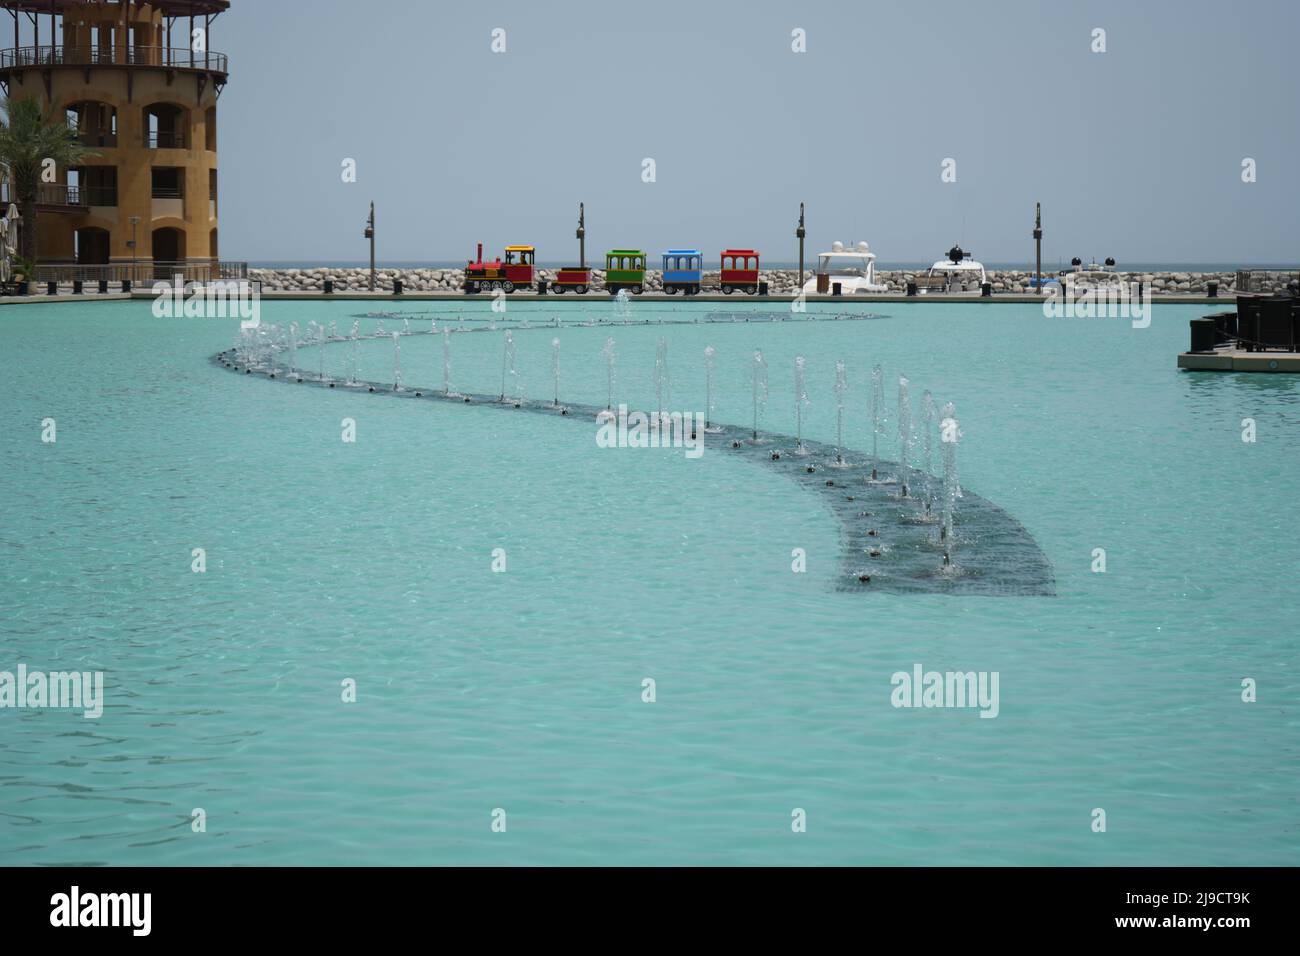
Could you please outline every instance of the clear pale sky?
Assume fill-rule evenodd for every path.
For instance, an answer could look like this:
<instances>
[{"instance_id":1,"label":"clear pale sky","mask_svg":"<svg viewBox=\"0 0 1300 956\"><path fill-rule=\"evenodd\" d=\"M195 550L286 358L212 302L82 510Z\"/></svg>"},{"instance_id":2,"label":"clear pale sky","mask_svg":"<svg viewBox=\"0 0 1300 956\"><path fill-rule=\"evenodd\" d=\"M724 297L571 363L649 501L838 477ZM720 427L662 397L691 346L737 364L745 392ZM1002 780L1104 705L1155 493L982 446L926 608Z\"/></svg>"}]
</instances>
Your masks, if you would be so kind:
<instances>
[{"instance_id":1,"label":"clear pale sky","mask_svg":"<svg viewBox=\"0 0 1300 956\"><path fill-rule=\"evenodd\" d=\"M256 260L359 260L368 255L362 232L369 200L377 202L380 260L464 260L480 239L493 252L508 243L535 243L540 261L574 260L577 201L587 203L588 254L619 246L640 248L754 246L774 261L795 259L798 203L807 202L810 256L834 239L869 241L883 261L936 259L956 241L986 261L1028 261L1035 200L1044 203L1044 260L1114 256L1126 262L1294 262L1300 258L1300 116L1295 69L1300 5L1293 2L1033 2L1029 0L890 2L592 2L449 4L415 0L235 0L213 26L211 47L231 56L231 80L220 101L221 247L225 258ZM956 183L940 182L941 161L956 159ZM340 180L345 157L357 160L357 183ZM807 53L791 52L793 29L806 30ZM493 28L506 30L506 53L491 52ZM1094 27L1106 30L1106 53L1092 53ZM1257 162L1257 182L1241 182L1245 157ZM655 159L656 182L642 182L643 159Z\"/></svg>"}]
</instances>

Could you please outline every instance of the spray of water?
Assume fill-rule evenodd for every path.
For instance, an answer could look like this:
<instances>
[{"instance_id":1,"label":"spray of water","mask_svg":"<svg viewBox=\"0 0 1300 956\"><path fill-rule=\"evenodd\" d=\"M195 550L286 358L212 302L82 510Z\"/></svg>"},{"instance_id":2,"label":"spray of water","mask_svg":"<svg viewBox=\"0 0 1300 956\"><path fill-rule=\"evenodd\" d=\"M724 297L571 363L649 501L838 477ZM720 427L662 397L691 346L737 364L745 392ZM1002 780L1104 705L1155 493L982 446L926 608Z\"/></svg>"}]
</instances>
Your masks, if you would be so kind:
<instances>
[{"instance_id":1,"label":"spray of water","mask_svg":"<svg viewBox=\"0 0 1300 956\"><path fill-rule=\"evenodd\" d=\"M507 391L507 380L517 385L518 373L516 367L516 354L515 345L511 331L506 330L504 340L502 378L500 401L505 402ZM512 395L516 389L511 389Z\"/></svg>"},{"instance_id":2,"label":"spray of water","mask_svg":"<svg viewBox=\"0 0 1300 956\"><path fill-rule=\"evenodd\" d=\"M837 444L836 463L842 467L845 463L843 452L844 447L843 440L843 421L845 402L845 396L848 388L845 363L840 359L835 365L836 379L834 389L836 394L837 414Z\"/></svg>"},{"instance_id":3,"label":"spray of water","mask_svg":"<svg viewBox=\"0 0 1300 956\"><path fill-rule=\"evenodd\" d=\"M876 480L878 475L874 460L878 460L879 454L879 440L883 426L883 372L882 367L878 364L873 366L871 374L872 392L871 396L872 438L872 455L873 461L871 480Z\"/></svg>"},{"instance_id":4,"label":"spray of water","mask_svg":"<svg viewBox=\"0 0 1300 956\"><path fill-rule=\"evenodd\" d=\"M552 368L554 387L554 407L560 408L560 341L558 337L552 339Z\"/></svg>"},{"instance_id":5,"label":"spray of water","mask_svg":"<svg viewBox=\"0 0 1300 956\"><path fill-rule=\"evenodd\" d=\"M443 368L443 391L445 396L453 396L451 380L451 328L444 327L442 334Z\"/></svg>"},{"instance_id":6,"label":"spray of water","mask_svg":"<svg viewBox=\"0 0 1300 956\"><path fill-rule=\"evenodd\" d=\"M913 442L909 382L906 376L900 375L898 385L898 429L900 449L899 456L899 468L900 498L909 497L909 481Z\"/></svg>"},{"instance_id":7,"label":"spray of water","mask_svg":"<svg viewBox=\"0 0 1300 956\"><path fill-rule=\"evenodd\" d=\"M809 404L807 396L805 379L806 359L802 356L797 356L794 361L795 375L796 435L797 442L795 451L796 455L807 455L808 452L802 441L802 424L804 407Z\"/></svg>"},{"instance_id":8,"label":"spray of water","mask_svg":"<svg viewBox=\"0 0 1300 956\"><path fill-rule=\"evenodd\" d=\"M667 347L666 339L662 338L658 340L653 378L655 387L657 408L657 421L663 422L665 390L668 382Z\"/></svg>"},{"instance_id":9,"label":"spray of water","mask_svg":"<svg viewBox=\"0 0 1300 956\"><path fill-rule=\"evenodd\" d=\"M753 410L753 423L751 440L756 443L759 441L758 430L761 414L766 407L768 396L768 369L761 350L755 350L754 355L751 375Z\"/></svg>"},{"instance_id":10,"label":"spray of water","mask_svg":"<svg viewBox=\"0 0 1300 956\"><path fill-rule=\"evenodd\" d=\"M359 320L354 322L350 335L351 343L351 372L348 384L354 386L358 383L358 351L359 329Z\"/></svg>"},{"instance_id":11,"label":"spray of water","mask_svg":"<svg viewBox=\"0 0 1300 956\"><path fill-rule=\"evenodd\" d=\"M923 413L924 489L925 509L927 514L931 511L933 496L933 465L932 446L937 410L931 392L926 390L923 396Z\"/></svg>"},{"instance_id":12,"label":"spray of water","mask_svg":"<svg viewBox=\"0 0 1300 956\"><path fill-rule=\"evenodd\" d=\"M402 391L401 350L399 332L393 332L391 337L394 345L394 391Z\"/></svg>"},{"instance_id":13,"label":"spray of water","mask_svg":"<svg viewBox=\"0 0 1300 956\"><path fill-rule=\"evenodd\" d=\"M296 322L291 322L289 328L289 374L294 377L297 373L297 350L299 327Z\"/></svg>"},{"instance_id":14,"label":"spray of water","mask_svg":"<svg viewBox=\"0 0 1300 956\"><path fill-rule=\"evenodd\" d=\"M614 338L611 336L606 339L602 352L606 360L607 368L607 408L612 410L614 393L616 357L615 344Z\"/></svg>"},{"instance_id":15,"label":"spray of water","mask_svg":"<svg viewBox=\"0 0 1300 956\"><path fill-rule=\"evenodd\" d=\"M704 350L706 377L706 421L704 431L708 433L719 433L723 430L720 426L712 424L714 409L712 394L712 382L716 350L711 346L707 346Z\"/></svg>"},{"instance_id":16,"label":"spray of water","mask_svg":"<svg viewBox=\"0 0 1300 956\"><path fill-rule=\"evenodd\" d=\"M952 566L952 553L955 547L953 530L956 502L962 495L958 477L955 454L957 444L962 436L959 424L955 417L955 405L950 402L943 406L941 414L940 431L941 453L943 464L943 507L940 539L944 549L944 567Z\"/></svg>"}]
</instances>

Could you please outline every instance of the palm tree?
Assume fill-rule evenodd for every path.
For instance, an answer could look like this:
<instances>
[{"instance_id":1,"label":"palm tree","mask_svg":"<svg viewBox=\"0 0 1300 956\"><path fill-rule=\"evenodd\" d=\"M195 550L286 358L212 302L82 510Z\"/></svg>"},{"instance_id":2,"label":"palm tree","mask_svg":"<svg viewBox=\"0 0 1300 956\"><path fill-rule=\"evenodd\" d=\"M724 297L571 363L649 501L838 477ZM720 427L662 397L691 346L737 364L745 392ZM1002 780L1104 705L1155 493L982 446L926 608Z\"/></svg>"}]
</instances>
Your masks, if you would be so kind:
<instances>
[{"instance_id":1,"label":"palm tree","mask_svg":"<svg viewBox=\"0 0 1300 956\"><path fill-rule=\"evenodd\" d=\"M37 198L43 170L47 160L53 160L55 169L65 170L96 154L82 146L75 131L67 125L66 118L45 112L34 97L16 99L6 99L1 106L9 118L7 124L0 124L0 163L6 167L13 199L17 201L22 219L20 256L35 262L38 249Z\"/></svg>"}]
</instances>

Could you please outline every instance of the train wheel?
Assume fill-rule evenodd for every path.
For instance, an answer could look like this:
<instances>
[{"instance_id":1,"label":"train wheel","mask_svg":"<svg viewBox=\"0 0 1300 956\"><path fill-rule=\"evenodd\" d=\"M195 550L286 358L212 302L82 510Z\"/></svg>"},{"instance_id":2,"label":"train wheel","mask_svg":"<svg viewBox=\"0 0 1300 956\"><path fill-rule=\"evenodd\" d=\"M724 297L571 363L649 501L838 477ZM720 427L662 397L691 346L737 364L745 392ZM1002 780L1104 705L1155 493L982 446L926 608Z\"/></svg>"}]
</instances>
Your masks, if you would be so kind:
<instances>
[{"instance_id":1,"label":"train wheel","mask_svg":"<svg viewBox=\"0 0 1300 956\"><path fill-rule=\"evenodd\" d=\"M558 295L562 294L565 290L564 286L556 283L552 283L551 290L554 294Z\"/></svg>"},{"instance_id":2,"label":"train wheel","mask_svg":"<svg viewBox=\"0 0 1300 956\"><path fill-rule=\"evenodd\" d=\"M501 285L500 281L493 281L490 287L492 291L501 291Z\"/></svg>"},{"instance_id":3,"label":"train wheel","mask_svg":"<svg viewBox=\"0 0 1300 956\"><path fill-rule=\"evenodd\" d=\"M633 285L631 290L633 294L640 295L643 293L643 287L639 284Z\"/></svg>"},{"instance_id":4,"label":"train wheel","mask_svg":"<svg viewBox=\"0 0 1300 956\"><path fill-rule=\"evenodd\" d=\"M663 289L666 295L676 295L676 287L671 285L665 285Z\"/></svg>"},{"instance_id":5,"label":"train wheel","mask_svg":"<svg viewBox=\"0 0 1300 956\"><path fill-rule=\"evenodd\" d=\"M723 285L722 288L723 293L729 295L733 292L733 287L729 285Z\"/></svg>"},{"instance_id":6,"label":"train wheel","mask_svg":"<svg viewBox=\"0 0 1300 956\"><path fill-rule=\"evenodd\" d=\"M501 288L504 292L509 293L514 291L515 287L512 281L507 281L502 284Z\"/></svg>"},{"instance_id":7,"label":"train wheel","mask_svg":"<svg viewBox=\"0 0 1300 956\"><path fill-rule=\"evenodd\" d=\"M746 293L752 295L757 294L757 286L751 285L746 287Z\"/></svg>"},{"instance_id":8,"label":"train wheel","mask_svg":"<svg viewBox=\"0 0 1300 956\"><path fill-rule=\"evenodd\" d=\"M582 284L578 284L574 289L575 293L580 295L585 294L588 290L587 286Z\"/></svg>"}]
</instances>

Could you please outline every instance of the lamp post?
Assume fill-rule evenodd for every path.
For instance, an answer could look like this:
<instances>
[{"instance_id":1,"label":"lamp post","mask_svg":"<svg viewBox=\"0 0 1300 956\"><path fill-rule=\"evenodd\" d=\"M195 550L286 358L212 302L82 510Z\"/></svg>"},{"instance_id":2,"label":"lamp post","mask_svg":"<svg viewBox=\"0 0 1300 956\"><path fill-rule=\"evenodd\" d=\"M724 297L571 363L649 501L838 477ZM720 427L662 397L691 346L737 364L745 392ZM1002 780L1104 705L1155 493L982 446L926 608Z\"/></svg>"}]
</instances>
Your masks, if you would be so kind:
<instances>
[{"instance_id":1,"label":"lamp post","mask_svg":"<svg viewBox=\"0 0 1300 956\"><path fill-rule=\"evenodd\" d=\"M580 210L579 221L576 233L576 238L578 238L580 243L580 268L585 270L585 211L584 204L580 202Z\"/></svg>"},{"instance_id":2,"label":"lamp post","mask_svg":"<svg viewBox=\"0 0 1300 956\"><path fill-rule=\"evenodd\" d=\"M799 241L799 286L801 290L804 283L804 241L806 234L805 224L804 203L800 203L800 212L799 223L795 233Z\"/></svg>"},{"instance_id":3,"label":"lamp post","mask_svg":"<svg viewBox=\"0 0 1300 956\"><path fill-rule=\"evenodd\" d=\"M1036 246L1036 288L1039 295L1043 293L1041 274L1041 242L1042 238L1041 217L1041 203L1036 203L1036 208L1035 227L1033 231L1033 236Z\"/></svg>"},{"instance_id":4,"label":"lamp post","mask_svg":"<svg viewBox=\"0 0 1300 956\"><path fill-rule=\"evenodd\" d=\"M376 284L375 269L375 216L374 201L370 205L369 215L363 237L369 240L370 247L369 291L374 293Z\"/></svg>"}]
</instances>

